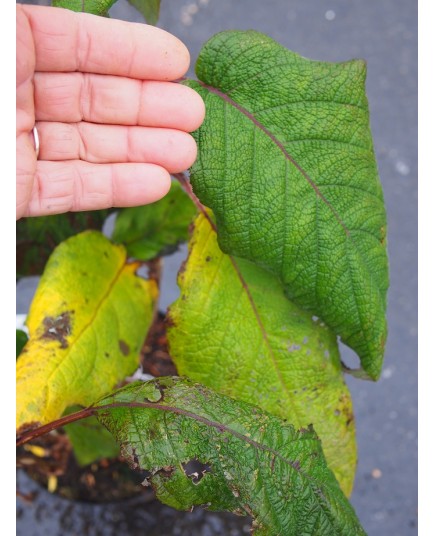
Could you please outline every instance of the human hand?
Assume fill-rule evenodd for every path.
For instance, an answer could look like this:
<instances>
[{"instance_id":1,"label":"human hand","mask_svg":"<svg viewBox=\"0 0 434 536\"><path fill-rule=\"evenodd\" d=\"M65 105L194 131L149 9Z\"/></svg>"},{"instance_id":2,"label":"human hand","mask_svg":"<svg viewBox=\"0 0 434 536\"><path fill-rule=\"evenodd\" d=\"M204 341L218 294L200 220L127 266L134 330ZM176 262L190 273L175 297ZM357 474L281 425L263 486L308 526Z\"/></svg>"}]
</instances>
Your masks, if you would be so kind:
<instances>
[{"instance_id":1,"label":"human hand","mask_svg":"<svg viewBox=\"0 0 434 536\"><path fill-rule=\"evenodd\" d=\"M171 82L183 76L189 67L189 53L185 46L174 36L158 28L99 17L58 8L17 5L17 199L17 219L23 216L37 216L67 212L146 204L162 198L170 188L170 174L189 168L196 158L196 145L189 133L199 127L203 120L205 111L202 98L190 88ZM32 132L35 122L40 140L40 152L37 160Z\"/></svg>"}]
</instances>

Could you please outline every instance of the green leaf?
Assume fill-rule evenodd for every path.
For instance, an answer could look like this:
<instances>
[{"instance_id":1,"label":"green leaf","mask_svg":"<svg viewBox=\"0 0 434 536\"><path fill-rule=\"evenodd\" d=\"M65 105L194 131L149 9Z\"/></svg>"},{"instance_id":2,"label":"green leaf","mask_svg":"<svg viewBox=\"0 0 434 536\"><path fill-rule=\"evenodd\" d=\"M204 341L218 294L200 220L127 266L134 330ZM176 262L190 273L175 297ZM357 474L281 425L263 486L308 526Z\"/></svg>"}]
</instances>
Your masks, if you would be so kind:
<instances>
[{"instance_id":1,"label":"green leaf","mask_svg":"<svg viewBox=\"0 0 434 536\"><path fill-rule=\"evenodd\" d=\"M146 261L173 251L179 243L188 240L188 227L196 213L196 208L177 182L173 182L169 193L159 201L145 206L123 209L117 217L112 237L113 242L122 243L126 246L128 255L142 261Z\"/></svg>"},{"instance_id":2,"label":"green leaf","mask_svg":"<svg viewBox=\"0 0 434 536\"><path fill-rule=\"evenodd\" d=\"M276 274L282 280L288 297L301 307L322 319L359 355L363 369L370 378L377 379L380 375L387 330L385 314L388 283L388 265L386 249L386 221L382 189L379 181L369 124L368 102L365 93L366 67L364 61L357 60L336 64L308 60L286 49L267 36L253 31L230 31L216 35L202 49L196 65L197 76L202 82L185 82L204 98L207 110L205 122L195 134L200 154L192 169L191 180L195 194L215 213L220 247L225 252L246 258Z\"/></svg>"},{"instance_id":3,"label":"green leaf","mask_svg":"<svg viewBox=\"0 0 434 536\"><path fill-rule=\"evenodd\" d=\"M18 358L28 340L27 334L22 330L18 329L16 329L16 358Z\"/></svg>"},{"instance_id":4,"label":"green leaf","mask_svg":"<svg viewBox=\"0 0 434 536\"><path fill-rule=\"evenodd\" d=\"M100 233L91 230L71 238L59 245L49 260L40 281L26 321L29 331L29 341L17 362L16 384L17 406L17 428L32 422L47 423L61 416L66 407L76 404L86 406L112 389L138 366L139 353L152 320L157 292L157 286L154 280L147 281L135 276L139 263L126 263L126 252L122 246L115 246Z\"/></svg>"},{"instance_id":5,"label":"green leaf","mask_svg":"<svg viewBox=\"0 0 434 536\"><path fill-rule=\"evenodd\" d=\"M210 218L199 215L189 245L189 257L179 275L180 297L170 308L168 338L170 353L177 367L178 372L233 398L253 403L276 416L286 419L299 429L312 423L320 436L327 461L347 496L351 492L356 466L356 442L351 397L343 379L336 337L332 332L289 301L284 295L282 286L275 276L245 260L223 254L218 246L215 229Z\"/></svg>"},{"instance_id":6,"label":"green leaf","mask_svg":"<svg viewBox=\"0 0 434 536\"><path fill-rule=\"evenodd\" d=\"M69 424L64 427L72 445L74 454L77 461L80 466L84 466L104 458L116 458L121 453L118 445L109 431L99 423L96 417L92 416L85 419ZM68 415L80 409L80 406L72 406L66 410L64 414Z\"/></svg>"},{"instance_id":7,"label":"green leaf","mask_svg":"<svg viewBox=\"0 0 434 536\"><path fill-rule=\"evenodd\" d=\"M65 8L73 11L80 12L84 12L97 15L103 16L107 15L108 11L117 0L52 0L52 6L57 7Z\"/></svg>"},{"instance_id":8,"label":"green leaf","mask_svg":"<svg viewBox=\"0 0 434 536\"><path fill-rule=\"evenodd\" d=\"M128 2L138 10L144 17L148 24L155 25L157 24L159 18L160 8L160 4L161 0L128 0Z\"/></svg>"},{"instance_id":9,"label":"green leaf","mask_svg":"<svg viewBox=\"0 0 434 536\"><path fill-rule=\"evenodd\" d=\"M191 381L178 378L162 378L148 382L132 384L99 401L98 419L112 432L121 446L121 453L133 467L151 471L149 480L160 500L179 509L190 509L194 505L204 505L211 510L226 510L254 517L253 526L257 535L358 535L365 534L334 476L325 463L319 439L312 428L296 431L294 427L252 405L226 397Z\"/></svg>"},{"instance_id":10,"label":"green leaf","mask_svg":"<svg viewBox=\"0 0 434 536\"><path fill-rule=\"evenodd\" d=\"M17 276L41 274L48 258L56 246L68 238L85 230L94 229L100 230L109 213L107 210L94 211L71 213L31 218L22 218L16 222L16 242Z\"/></svg>"}]
</instances>

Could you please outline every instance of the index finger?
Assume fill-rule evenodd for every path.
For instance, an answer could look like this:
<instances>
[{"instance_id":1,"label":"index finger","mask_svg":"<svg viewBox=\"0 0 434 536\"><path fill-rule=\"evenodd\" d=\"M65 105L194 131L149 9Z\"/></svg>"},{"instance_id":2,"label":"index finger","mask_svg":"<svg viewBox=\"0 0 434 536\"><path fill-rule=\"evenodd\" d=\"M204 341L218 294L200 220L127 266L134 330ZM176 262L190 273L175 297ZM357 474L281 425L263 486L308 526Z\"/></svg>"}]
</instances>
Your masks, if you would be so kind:
<instances>
[{"instance_id":1,"label":"index finger","mask_svg":"<svg viewBox=\"0 0 434 536\"><path fill-rule=\"evenodd\" d=\"M183 43L170 33L155 27L144 24L126 22L83 13L78 13L60 8L23 5L16 8L22 9L28 18L32 29L36 56L36 71L65 72L79 71L91 73L116 75L140 79L165 80L174 80L183 76L188 69L190 60L189 52Z\"/></svg>"}]
</instances>

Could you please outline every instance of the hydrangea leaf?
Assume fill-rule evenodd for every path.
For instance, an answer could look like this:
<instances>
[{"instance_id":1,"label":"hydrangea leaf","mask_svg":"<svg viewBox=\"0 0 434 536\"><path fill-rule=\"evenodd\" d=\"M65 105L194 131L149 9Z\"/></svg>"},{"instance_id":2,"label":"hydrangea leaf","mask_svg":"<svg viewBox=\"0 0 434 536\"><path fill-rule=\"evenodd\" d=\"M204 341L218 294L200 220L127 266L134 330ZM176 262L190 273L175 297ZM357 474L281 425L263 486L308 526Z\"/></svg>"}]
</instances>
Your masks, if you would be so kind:
<instances>
[{"instance_id":1,"label":"hydrangea leaf","mask_svg":"<svg viewBox=\"0 0 434 536\"><path fill-rule=\"evenodd\" d=\"M39 284L26 321L29 331L29 340L17 362L16 382L17 412L17 427L34 422L47 423L61 416L67 407L76 404L87 406L97 398L109 392L138 366L139 353L153 317L155 301L158 293L156 282L152 280L147 281L135 275L139 263L126 263L126 252L124 246L115 246L100 233L95 231L88 231L68 239L55 249L48 262Z\"/></svg>"},{"instance_id":2,"label":"hydrangea leaf","mask_svg":"<svg viewBox=\"0 0 434 536\"><path fill-rule=\"evenodd\" d=\"M127 208L120 211L116 219L112 240L125 245L128 255L137 259L144 261L172 252L182 242L188 240L188 228L196 213L196 209L193 203L182 189L178 182L173 182L169 193L162 199L154 203L144 206Z\"/></svg>"},{"instance_id":3,"label":"hydrangea leaf","mask_svg":"<svg viewBox=\"0 0 434 536\"><path fill-rule=\"evenodd\" d=\"M114 435L121 446L121 453L134 468L150 471L148 479L160 500L179 509L190 509L195 505L203 505L212 510L226 510L253 517L253 532L257 535L300 534L323 536L341 534L361 535L365 534L357 519L353 509L341 490L332 472L328 469L322 452L320 440L312 428L297 431L294 427L250 404L234 400L188 380L166 377L143 383L132 384L98 401L97 417Z\"/></svg>"},{"instance_id":4,"label":"hydrangea leaf","mask_svg":"<svg viewBox=\"0 0 434 536\"><path fill-rule=\"evenodd\" d=\"M386 249L386 220L382 189L379 180L369 124L368 102L365 93L366 64L360 60L335 64L309 60L289 51L267 36L254 31L230 31L217 34L203 47L196 64L197 81L185 81L203 97L207 111L205 121L195 134L199 149L198 158L191 171L191 180L196 196L215 213L220 247L225 252L246 258L276 274L283 282L287 296L295 303L323 320L359 355L366 376L376 380L380 376L387 331L385 312L388 284L388 265Z\"/></svg>"},{"instance_id":5,"label":"hydrangea leaf","mask_svg":"<svg viewBox=\"0 0 434 536\"><path fill-rule=\"evenodd\" d=\"M265 270L243 259L229 256L220 250L212 220L208 216L200 215L195 222L189 245L189 257L179 275L180 297L170 308L168 337L171 355L177 367L178 372L231 397L253 403L271 413L287 420L298 428L313 424L321 438L328 465L333 470L345 493L350 495L356 467L356 443L351 397L343 379L336 337L329 329L288 300L277 277Z\"/></svg>"}]
</instances>

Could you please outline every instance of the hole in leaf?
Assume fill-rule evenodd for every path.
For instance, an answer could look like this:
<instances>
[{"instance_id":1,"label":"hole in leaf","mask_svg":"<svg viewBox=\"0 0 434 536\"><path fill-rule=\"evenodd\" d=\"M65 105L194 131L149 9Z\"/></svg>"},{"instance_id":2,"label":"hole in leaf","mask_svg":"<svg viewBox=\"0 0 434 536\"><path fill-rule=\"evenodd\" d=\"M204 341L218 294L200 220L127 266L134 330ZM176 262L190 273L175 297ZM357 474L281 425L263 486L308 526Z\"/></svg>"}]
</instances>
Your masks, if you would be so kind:
<instances>
[{"instance_id":1,"label":"hole in leaf","mask_svg":"<svg viewBox=\"0 0 434 536\"><path fill-rule=\"evenodd\" d=\"M141 264L137 269L135 272L135 275L140 278L147 280L149 279L150 274L150 270L149 266L145 264Z\"/></svg>"},{"instance_id":2,"label":"hole in leaf","mask_svg":"<svg viewBox=\"0 0 434 536\"><path fill-rule=\"evenodd\" d=\"M186 476L192 480L193 484L197 485L206 473L212 472L211 466L203 463L196 459L191 460L182 464L182 467Z\"/></svg>"},{"instance_id":3,"label":"hole in leaf","mask_svg":"<svg viewBox=\"0 0 434 536\"><path fill-rule=\"evenodd\" d=\"M345 345L339 340L339 350L341 355L341 359L347 369L358 369L361 365L360 360L356 353L351 349Z\"/></svg>"}]
</instances>

